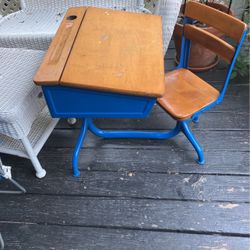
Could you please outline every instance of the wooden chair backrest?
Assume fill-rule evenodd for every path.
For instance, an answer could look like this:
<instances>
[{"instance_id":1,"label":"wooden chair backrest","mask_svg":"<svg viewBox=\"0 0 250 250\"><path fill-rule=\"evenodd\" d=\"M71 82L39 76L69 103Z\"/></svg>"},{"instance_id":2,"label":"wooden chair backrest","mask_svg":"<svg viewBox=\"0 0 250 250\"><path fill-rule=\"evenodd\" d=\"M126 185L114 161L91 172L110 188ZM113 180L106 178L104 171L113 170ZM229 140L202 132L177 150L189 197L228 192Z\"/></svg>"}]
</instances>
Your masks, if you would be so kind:
<instances>
[{"instance_id":1,"label":"wooden chair backrest","mask_svg":"<svg viewBox=\"0 0 250 250\"><path fill-rule=\"evenodd\" d=\"M218 55L228 63L230 63L235 53L235 48L223 40L212 34L204 30L193 25L187 24L184 29L184 36L189 39L197 42L208 49L212 51Z\"/></svg>"},{"instance_id":2,"label":"wooden chair backrest","mask_svg":"<svg viewBox=\"0 0 250 250\"><path fill-rule=\"evenodd\" d=\"M189 1L186 6L184 16L199 21L215 28L222 32L234 40L239 43L243 34L247 27L245 23L240 20L220 11L206 5L202 4L193 1ZM203 46L211 50L221 57L227 62L230 63L235 53L235 48L223 40L201 28L194 26L195 25L185 24L184 27L184 36L188 39L199 43Z\"/></svg>"}]
</instances>

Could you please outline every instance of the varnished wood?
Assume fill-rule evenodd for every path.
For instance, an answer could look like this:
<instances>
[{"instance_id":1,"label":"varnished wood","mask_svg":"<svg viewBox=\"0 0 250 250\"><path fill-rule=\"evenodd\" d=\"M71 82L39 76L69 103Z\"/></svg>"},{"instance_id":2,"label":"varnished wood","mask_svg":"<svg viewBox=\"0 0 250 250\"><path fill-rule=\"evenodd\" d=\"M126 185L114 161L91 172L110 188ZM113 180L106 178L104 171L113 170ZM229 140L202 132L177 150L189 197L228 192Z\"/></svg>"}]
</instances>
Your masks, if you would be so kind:
<instances>
[{"instance_id":1,"label":"varnished wood","mask_svg":"<svg viewBox=\"0 0 250 250\"><path fill-rule=\"evenodd\" d=\"M210 85L187 69L179 69L166 74L165 79L165 93L163 97L157 100L161 107L169 113L173 117L178 120L184 120L188 119L195 113L213 102L217 99L219 95L219 91L214 88Z\"/></svg>"},{"instance_id":2,"label":"varnished wood","mask_svg":"<svg viewBox=\"0 0 250 250\"><path fill-rule=\"evenodd\" d=\"M183 34L183 25L182 24L176 23L174 30L174 35L176 35L176 37L181 37Z\"/></svg>"},{"instance_id":3,"label":"varnished wood","mask_svg":"<svg viewBox=\"0 0 250 250\"><path fill-rule=\"evenodd\" d=\"M165 93L163 97L158 99L158 103L174 118L181 121L189 119L197 112L215 101L219 96L219 91L211 86L200 78L195 75L187 69L181 69L172 72L166 75L165 83L166 87ZM243 22L224 13L207 6L192 1L187 4L185 11L185 16L198 20L215 28L225 33L238 42L241 38L246 26ZM185 24L184 27L180 25L176 26L175 31L178 35L182 33L188 39L197 43L214 52L227 62L230 64L235 54L235 48L218 37L203 29L190 24Z\"/></svg>"},{"instance_id":4,"label":"varnished wood","mask_svg":"<svg viewBox=\"0 0 250 250\"><path fill-rule=\"evenodd\" d=\"M198 43L208 49L214 52L218 55L228 63L231 63L231 61L235 53L235 51L234 47L218 37L200 28L193 25L184 25L184 36L189 39Z\"/></svg>"},{"instance_id":5,"label":"varnished wood","mask_svg":"<svg viewBox=\"0 0 250 250\"><path fill-rule=\"evenodd\" d=\"M33 79L37 85L54 85L59 83L63 71L70 52L78 31L84 16L87 9L83 7L81 8L72 8L68 10L56 34L40 67ZM76 19L71 20L67 17L72 17L76 15Z\"/></svg>"},{"instance_id":6,"label":"varnished wood","mask_svg":"<svg viewBox=\"0 0 250 250\"><path fill-rule=\"evenodd\" d=\"M183 28L185 37L195 42L196 42L215 53L228 63L231 63L231 61L233 57L235 52L235 48L234 47L218 37L202 28L192 25L186 24L184 29L184 25L178 24L176 24L175 27L175 31L174 31L176 36L181 37L183 33Z\"/></svg>"},{"instance_id":7,"label":"varnished wood","mask_svg":"<svg viewBox=\"0 0 250 250\"><path fill-rule=\"evenodd\" d=\"M241 38L243 31L248 27L245 23L238 19L206 5L192 1L191 1L186 4L185 12L185 16L198 20L201 22L211 26L223 32L237 42L239 42Z\"/></svg>"},{"instance_id":8,"label":"varnished wood","mask_svg":"<svg viewBox=\"0 0 250 250\"><path fill-rule=\"evenodd\" d=\"M93 89L97 90L114 92L137 95L152 96L162 96L164 93L164 71L161 20L159 16L132 13L121 11L115 11L107 9L89 8L86 14L73 48L70 55L61 79L61 84L67 86Z\"/></svg>"},{"instance_id":9,"label":"varnished wood","mask_svg":"<svg viewBox=\"0 0 250 250\"><path fill-rule=\"evenodd\" d=\"M60 84L66 86L92 89L96 90L128 94L158 97L164 95L164 65L162 39L161 18L157 16L124 12L125 11L114 11L109 9L89 8L72 8L67 13L45 58L34 79L37 85L51 85ZM69 15L76 15L78 19L72 20L66 20Z\"/></svg>"}]
</instances>

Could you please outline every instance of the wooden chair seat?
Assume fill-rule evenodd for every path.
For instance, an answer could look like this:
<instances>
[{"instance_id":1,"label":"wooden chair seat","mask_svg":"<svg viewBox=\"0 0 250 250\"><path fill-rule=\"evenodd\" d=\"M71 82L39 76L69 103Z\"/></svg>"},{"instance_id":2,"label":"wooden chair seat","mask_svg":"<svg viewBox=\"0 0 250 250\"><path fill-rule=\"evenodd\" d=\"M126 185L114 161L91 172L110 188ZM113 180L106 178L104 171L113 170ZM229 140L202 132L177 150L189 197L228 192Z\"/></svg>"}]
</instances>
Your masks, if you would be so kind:
<instances>
[{"instance_id":1,"label":"wooden chair seat","mask_svg":"<svg viewBox=\"0 0 250 250\"><path fill-rule=\"evenodd\" d=\"M166 74L165 79L165 93L163 97L157 99L157 100L161 107L173 117L177 120L182 121L191 118L193 114L212 103L217 99L219 95L219 91L214 88L197 76L190 71L182 68L171 72Z\"/></svg>"}]
</instances>

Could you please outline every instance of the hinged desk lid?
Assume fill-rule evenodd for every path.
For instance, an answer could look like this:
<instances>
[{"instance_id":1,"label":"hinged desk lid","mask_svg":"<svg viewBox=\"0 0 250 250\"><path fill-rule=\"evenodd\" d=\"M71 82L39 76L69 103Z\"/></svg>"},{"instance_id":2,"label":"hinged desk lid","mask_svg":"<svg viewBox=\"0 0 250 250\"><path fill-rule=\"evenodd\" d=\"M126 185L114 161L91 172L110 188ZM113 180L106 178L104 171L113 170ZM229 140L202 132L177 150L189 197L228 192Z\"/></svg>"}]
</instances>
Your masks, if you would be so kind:
<instances>
[{"instance_id":1,"label":"hinged desk lid","mask_svg":"<svg viewBox=\"0 0 250 250\"><path fill-rule=\"evenodd\" d=\"M37 73L34 78L34 82L39 85L59 85L113 92L128 94L158 97L164 95L164 64L162 38L162 28L161 17L153 15L132 13L107 9L93 8L72 8L68 10L48 51Z\"/></svg>"}]
</instances>

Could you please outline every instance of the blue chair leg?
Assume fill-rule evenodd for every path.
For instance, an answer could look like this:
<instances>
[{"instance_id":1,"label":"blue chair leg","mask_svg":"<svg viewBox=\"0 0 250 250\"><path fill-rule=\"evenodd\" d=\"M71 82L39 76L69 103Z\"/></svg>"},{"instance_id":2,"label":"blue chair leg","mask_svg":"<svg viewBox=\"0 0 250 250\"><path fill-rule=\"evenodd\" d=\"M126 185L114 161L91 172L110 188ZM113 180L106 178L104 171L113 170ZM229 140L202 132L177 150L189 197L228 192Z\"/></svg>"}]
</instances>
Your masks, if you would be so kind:
<instances>
[{"instance_id":1,"label":"blue chair leg","mask_svg":"<svg viewBox=\"0 0 250 250\"><path fill-rule=\"evenodd\" d=\"M206 162L205 161L203 151L201 147L194 136L188 125L188 122L184 121L180 122L181 129L184 134L191 143L196 151L198 155L198 160L197 162L202 165Z\"/></svg>"},{"instance_id":2,"label":"blue chair leg","mask_svg":"<svg viewBox=\"0 0 250 250\"><path fill-rule=\"evenodd\" d=\"M82 145L86 135L88 127L88 121L87 119L83 119L82 124L79 135L77 141L74 151L72 160L72 164L73 176L78 177L80 176L80 172L78 166L78 161L79 155L81 148Z\"/></svg>"}]
</instances>

